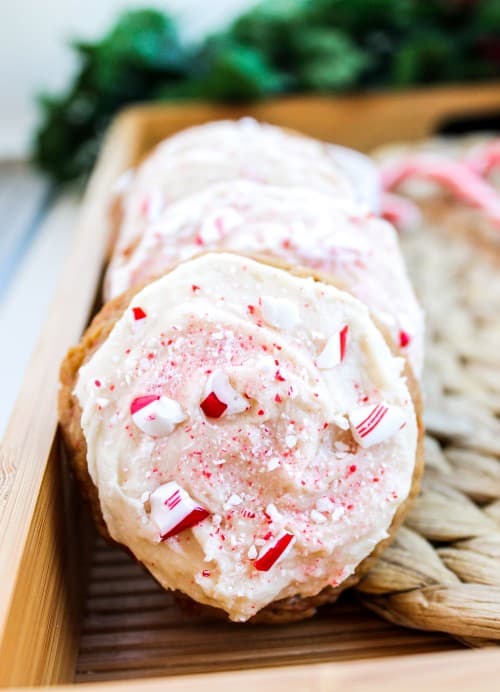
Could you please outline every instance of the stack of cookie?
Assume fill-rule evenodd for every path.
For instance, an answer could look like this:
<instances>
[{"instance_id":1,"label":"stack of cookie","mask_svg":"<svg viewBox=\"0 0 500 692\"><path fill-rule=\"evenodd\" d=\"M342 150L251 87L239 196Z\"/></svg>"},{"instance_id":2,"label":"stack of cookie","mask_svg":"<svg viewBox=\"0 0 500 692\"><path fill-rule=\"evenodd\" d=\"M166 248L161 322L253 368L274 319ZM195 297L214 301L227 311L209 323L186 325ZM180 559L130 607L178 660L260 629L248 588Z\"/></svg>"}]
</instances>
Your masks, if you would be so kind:
<instances>
[{"instance_id":1,"label":"stack of cookie","mask_svg":"<svg viewBox=\"0 0 500 692\"><path fill-rule=\"evenodd\" d=\"M305 618L357 580L402 522L421 470L421 434L418 380L422 366L423 318L405 271L394 228L380 217L379 176L371 161L357 153L246 119L194 127L165 141L133 172L121 180L119 198L113 209L118 232L105 280L105 303L78 345L68 353L61 370L60 421L72 464L102 534L127 547L161 584L236 620L282 621Z\"/></svg>"}]
</instances>

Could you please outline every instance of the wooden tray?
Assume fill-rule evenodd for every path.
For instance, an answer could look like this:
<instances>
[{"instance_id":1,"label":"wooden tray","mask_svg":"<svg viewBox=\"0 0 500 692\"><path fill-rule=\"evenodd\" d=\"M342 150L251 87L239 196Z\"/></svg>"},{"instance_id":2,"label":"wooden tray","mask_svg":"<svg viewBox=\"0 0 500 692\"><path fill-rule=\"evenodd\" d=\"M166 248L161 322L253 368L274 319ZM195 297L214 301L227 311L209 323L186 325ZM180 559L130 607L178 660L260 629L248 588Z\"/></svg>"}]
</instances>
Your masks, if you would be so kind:
<instances>
[{"instance_id":1,"label":"wooden tray","mask_svg":"<svg viewBox=\"0 0 500 692\"><path fill-rule=\"evenodd\" d=\"M120 173L131 166L160 139L184 127L214 119L249 115L364 150L395 139L413 139L427 136L449 118L500 113L500 85L477 88L459 88L335 99L323 97L297 98L241 107L202 104L136 107L121 115L112 127L85 196L79 227L58 290L0 450L0 686L68 684L91 681L91 690L188 690L253 690L259 687L290 692L317 689L416 690L439 682L439 689L497 688L498 657L495 651L469 652L447 636L400 629L363 610L349 595L310 621L281 627L247 626L208 622L181 613L153 579L119 549L108 547L95 537L68 477L57 431L56 411L57 371L66 347L77 341L96 304L110 231L108 208L110 189ZM161 680L136 680L161 675ZM111 687L99 681L115 680Z\"/></svg>"}]
</instances>

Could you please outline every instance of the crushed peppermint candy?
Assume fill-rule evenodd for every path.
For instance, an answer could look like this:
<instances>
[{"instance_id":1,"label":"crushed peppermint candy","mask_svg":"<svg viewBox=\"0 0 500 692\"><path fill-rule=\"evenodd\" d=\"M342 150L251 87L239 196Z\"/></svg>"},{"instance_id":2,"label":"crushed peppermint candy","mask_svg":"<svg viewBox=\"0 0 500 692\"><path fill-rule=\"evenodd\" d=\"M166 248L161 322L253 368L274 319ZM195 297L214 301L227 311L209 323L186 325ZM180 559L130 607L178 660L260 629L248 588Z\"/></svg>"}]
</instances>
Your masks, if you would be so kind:
<instances>
[{"instance_id":1,"label":"crushed peppermint candy","mask_svg":"<svg viewBox=\"0 0 500 692\"><path fill-rule=\"evenodd\" d=\"M399 407L381 403L359 407L353 410L349 414L349 419L353 436L356 441L361 447L366 448L384 441L394 435L406 422L406 417L404 411Z\"/></svg>"},{"instance_id":2,"label":"crushed peppermint candy","mask_svg":"<svg viewBox=\"0 0 500 692\"><path fill-rule=\"evenodd\" d=\"M328 339L323 349L316 360L317 367L322 370L326 370L331 369L338 365L343 361L345 356L348 330L348 325L344 325L339 331Z\"/></svg>"},{"instance_id":3,"label":"crushed peppermint candy","mask_svg":"<svg viewBox=\"0 0 500 692\"><path fill-rule=\"evenodd\" d=\"M465 202L480 209L496 223L500 225L500 196L495 188L486 182L470 167L464 163L437 156L429 156L417 155L398 162L389 164L382 169L382 184L385 190L389 190L397 186L406 179L416 176L424 178L443 186Z\"/></svg>"},{"instance_id":4,"label":"crushed peppermint candy","mask_svg":"<svg viewBox=\"0 0 500 692\"><path fill-rule=\"evenodd\" d=\"M210 418L220 418L223 414L230 415L241 413L249 408L250 404L248 400L235 390L230 383L228 375L222 370L215 370L208 378L205 390L205 397L200 404L200 406L206 416Z\"/></svg>"},{"instance_id":5,"label":"crushed peppermint candy","mask_svg":"<svg viewBox=\"0 0 500 692\"><path fill-rule=\"evenodd\" d=\"M399 335L399 345L401 348L405 348L409 345L411 340L411 336L406 331L402 330L400 330Z\"/></svg>"},{"instance_id":6,"label":"crushed peppermint candy","mask_svg":"<svg viewBox=\"0 0 500 692\"><path fill-rule=\"evenodd\" d=\"M268 471L272 471L276 469L280 466L280 459L276 457L272 457L267 463L267 469Z\"/></svg>"},{"instance_id":7,"label":"crushed peppermint candy","mask_svg":"<svg viewBox=\"0 0 500 692\"><path fill-rule=\"evenodd\" d=\"M253 560L257 557L258 553L258 551L255 545L252 545L249 549L247 553L247 557L251 560Z\"/></svg>"},{"instance_id":8,"label":"crushed peppermint candy","mask_svg":"<svg viewBox=\"0 0 500 692\"><path fill-rule=\"evenodd\" d=\"M147 317L147 313L140 307L132 307L131 309L134 321L138 321L144 319Z\"/></svg>"},{"instance_id":9,"label":"crushed peppermint candy","mask_svg":"<svg viewBox=\"0 0 500 692\"><path fill-rule=\"evenodd\" d=\"M331 512L334 508L334 503L327 497L319 497L316 503L316 508L318 512Z\"/></svg>"},{"instance_id":10,"label":"crushed peppermint candy","mask_svg":"<svg viewBox=\"0 0 500 692\"><path fill-rule=\"evenodd\" d=\"M282 516L276 507L273 503L269 503L266 507L265 512L266 515L270 518L272 522L277 522L282 521L283 517Z\"/></svg>"},{"instance_id":11,"label":"crushed peppermint candy","mask_svg":"<svg viewBox=\"0 0 500 692\"><path fill-rule=\"evenodd\" d=\"M285 557L291 548L293 543L295 540L295 536L287 531L284 531L275 538L270 540L267 545L264 546L258 557L253 564L258 571L267 571Z\"/></svg>"},{"instance_id":12,"label":"crushed peppermint candy","mask_svg":"<svg viewBox=\"0 0 500 692\"><path fill-rule=\"evenodd\" d=\"M210 515L209 511L194 501L187 492L173 480L160 486L150 495L151 517L160 530L160 537L162 541L198 524Z\"/></svg>"},{"instance_id":13,"label":"crushed peppermint candy","mask_svg":"<svg viewBox=\"0 0 500 692\"><path fill-rule=\"evenodd\" d=\"M348 430L349 428L349 422L345 416L338 414L340 415L335 415L331 417L331 422L338 427L343 430Z\"/></svg>"},{"instance_id":14,"label":"crushed peppermint candy","mask_svg":"<svg viewBox=\"0 0 500 692\"><path fill-rule=\"evenodd\" d=\"M206 416L210 418L220 418L224 414L227 409L227 404L219 400L217 396L214 392L210 392L200 404L200 406Z\"/></svg>"},{"instance_id":15,"label":"crushed peppermint candy","mask_svg":"<svg viewBox=\"0 0 500 692\"><path fill-rule=\"evenodd\" d=\"M135 425L143 432L152 437L162 437L171 433L178 424L186 420L186 416L178 402L165 396L153 395L146 395L134 399L131 403L130 408L130 412Z\"/></svg>"},{"instance_id":16,"label":"crushed peppermint candy","mask_svg":"<svg viewBox=\"0 0 500 692\"><path fill-rule=\"evenodd\" d=\"M326 523L327 519L321 512L315 509L311 510L310 515L312 521L317 524Z\"/></svg>"},{"instance_id":17,"label":"crushed peppermint candy","mask_svg":"<svg viewBox=\"0 0 500 692\"><path fill-rule=\"evenodd\" d=\"M226 510L239 505L243 503L243 501L241 497L240 496L236 494L232 494L225 503L223 507Z\"/></svg>"},{"instance_id":18,"label":"crushed peppermint candy","mask_svg":"<svg viewBox=\"0 0 500 692\"><path fill-rule=\"evenodd\" d=\"M292 330L300 321L300 316L297 306L289 300L270 296L263 296L261 299L262 316L267 323L282 330Z\"/></svg>"}]
</instances>

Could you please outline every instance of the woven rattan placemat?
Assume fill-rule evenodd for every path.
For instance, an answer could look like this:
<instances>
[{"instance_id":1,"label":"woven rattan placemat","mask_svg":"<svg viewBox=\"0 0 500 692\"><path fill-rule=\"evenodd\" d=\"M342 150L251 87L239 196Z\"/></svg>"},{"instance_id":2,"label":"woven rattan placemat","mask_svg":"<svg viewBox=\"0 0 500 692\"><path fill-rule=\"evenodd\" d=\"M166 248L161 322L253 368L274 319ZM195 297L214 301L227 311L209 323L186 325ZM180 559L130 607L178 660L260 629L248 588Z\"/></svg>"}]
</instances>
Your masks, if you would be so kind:
<instances>
[{"instance_id":1,"label":"woven rattan placemat","mask_svg":"<svg viewBox=\"0 0 500 692\"><path fill-rule=\"evenodd\" d=\"M379 614L398 624L415 628L447 632L474 646L494 644L500 639L500 235L473 210L461 209L446 197L423 204L423 221L421 227L402 236L402 246L416 290L427 314L427 351L423 385L426 429L426 467L420 495L411 514L394 542L358 588L364 603Z\"/></svg>"}]
</instances>

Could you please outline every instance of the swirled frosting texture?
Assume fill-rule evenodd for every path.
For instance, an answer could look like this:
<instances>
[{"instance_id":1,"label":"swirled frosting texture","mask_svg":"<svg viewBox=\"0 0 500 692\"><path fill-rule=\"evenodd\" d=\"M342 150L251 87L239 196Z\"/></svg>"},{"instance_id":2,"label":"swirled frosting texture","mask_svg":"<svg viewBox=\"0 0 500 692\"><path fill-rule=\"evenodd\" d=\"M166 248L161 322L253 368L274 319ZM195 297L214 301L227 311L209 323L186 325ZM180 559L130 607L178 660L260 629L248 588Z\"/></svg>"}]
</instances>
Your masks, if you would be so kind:
<instances>
[{"instance_id":1,"label":"swirled frosting texture","mask_svg":"<svg viewBox=\"0 0 500 692\"><path fill-rule=\"evenodd\" d=\"M379 204L379 178L376 168L370 160L358 152L295 134L274 126L257 122L249 117L236 121L219 121L187 129L165 140L146 159L132 176L122 196L123 216L117 247L121 250L140 235L145 225L173 202L213 183L243 179L282 186L305 185L324 192L333 197L353 199L376 212Z\"/></svg>"},{"instance_id":2,"label":"swirled frosting texture","mask_svg":"<svg viewBox=\"0 0 500 692\"><path fill-rule=\"evenodd\" d=\"M409 494L415 462L417 429L413 404L401 373L402 361L391 354L363 304L334 287L235 255L209 254L183 264L139 292L103 344L80 370L75 392L82 410L81 421L87 443L89 472L98 489L103 515L111 536L128 547L165 587L181 590L199 602L222 608L235 620L243 621L274 600L294 595L314 595L327 585L340 585L386 535L397 509ZM151 493L174 481L204 519L160 543L160 530L151 508ZM357 444L349 428L350 412L382 402L396 411L404 423L384 439L365 448ZM175 411L173 430L156 437L143 431L144 420L133 422L142 397L160 397ZM211 419L202 409L213 374L222 372L235 392L249 402L245 411L238 397L232 413ZM345 354L330 363L324 356L326 344L347 327ZM292 543L271 568L266 549L281 536Z\"/></svg>"},{"instance_id":3,"label":"swirled frosting texture","mask_svg":"<svg viewBox=\"0 0 500 692\"><path fill-rule=\"evenodd\" d=\"M222 249L255 256L266 256L305 266L328 274L342 287L366 304L376 319L389 331L393 341L409 358L416 373L420 375L423 358L423 315L410 284L401 255L397 236L392 226L349 200L333 199L319 192L303 187L286 188L246 181L239 181L213 185L166 208L157 221L149 224L133 252L118 253L109 267L106 282L108 296L112 297L165 271L176 264L204 251Z\"/></svg>"}]
</instances>

